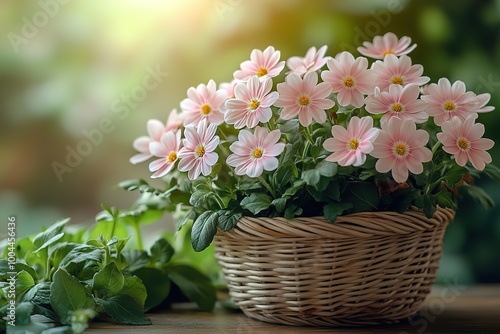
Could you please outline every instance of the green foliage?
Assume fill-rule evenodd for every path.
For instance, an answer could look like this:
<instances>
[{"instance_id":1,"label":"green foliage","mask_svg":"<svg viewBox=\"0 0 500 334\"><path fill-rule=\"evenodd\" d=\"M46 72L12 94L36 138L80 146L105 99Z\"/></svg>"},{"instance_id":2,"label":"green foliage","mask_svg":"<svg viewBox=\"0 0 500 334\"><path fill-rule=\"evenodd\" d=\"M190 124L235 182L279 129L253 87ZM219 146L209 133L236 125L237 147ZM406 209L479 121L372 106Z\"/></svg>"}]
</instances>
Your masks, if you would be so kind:
<instances>
[{"instance_id":1,"label":"green foliage","mask_svg":"<svg viewBox=\"0 0 500 334\"><path fill-rule=\"evenodd\" d=\"M170 295L172 285L179 286L181 293L205 310L211 310L216 302L215 289L210 278L191 266L175 262L175 250L167 239L159 238L148 251L126 247L130 237L119 238L114 236L108 238L101 234L98 238L89 238L79 231L72 233L66 231L65 226L70 220L66 219L55 224L37 235L22 239L23 257L18 257L18 261L15 265L16 279L16 304L30 305L28 314L41 314L60 324L68 326L50 330L54 333L68 332L81 333L88 327L88 323L96 316L106 315L118 323L125 324L146 325L151 323L144 312L176 297ZM121 224L128 224L124 218L132 216L139 217L138 222L144 222L144 217L150 216L147 210L134 210L134 214L122 213L117 210L105 207L105 211L97 216L98 223L106 222L114 226L112 230ZM8 283L0 283L0 315L2 319L7 313L7 297ZM5 259L0 259L0 276L3 282L10 278L9 262ZM27 321L27 326L38 326ZM94 230L86 235L92 235ZM1 322L4 329L6 324Z\"/></svg>"}]
</instances>

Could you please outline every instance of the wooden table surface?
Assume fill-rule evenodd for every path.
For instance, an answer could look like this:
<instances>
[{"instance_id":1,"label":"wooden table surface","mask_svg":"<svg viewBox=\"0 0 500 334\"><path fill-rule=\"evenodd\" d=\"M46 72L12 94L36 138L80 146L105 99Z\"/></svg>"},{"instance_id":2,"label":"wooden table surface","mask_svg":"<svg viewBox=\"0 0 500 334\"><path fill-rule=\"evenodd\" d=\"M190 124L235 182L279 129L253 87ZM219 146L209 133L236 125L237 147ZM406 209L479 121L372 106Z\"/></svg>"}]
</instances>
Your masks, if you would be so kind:
<instances>
[{"instance_id":1,"label":"wooden table surface","mask_svg":"<svg viewBox=\"0 0 500 334\"><path fill-rule=\"evenodd\" d=\"M154 324L150 326L123 326L111 323L94 322L85 333L133 333L137 334L160 333L219 333L272 333L285 331L286 334L310 333L453 333L500 333L500 285L484 286L461 286L451 283L446 285L434 287L418 314L411 319L394 325L371 326L358 328L293 327L269 324L250 319L240 312L232 312L219 307L212 312L202 312L188 306L184 305L171 309L148 314Z\"/></svg>"}]
</instances>

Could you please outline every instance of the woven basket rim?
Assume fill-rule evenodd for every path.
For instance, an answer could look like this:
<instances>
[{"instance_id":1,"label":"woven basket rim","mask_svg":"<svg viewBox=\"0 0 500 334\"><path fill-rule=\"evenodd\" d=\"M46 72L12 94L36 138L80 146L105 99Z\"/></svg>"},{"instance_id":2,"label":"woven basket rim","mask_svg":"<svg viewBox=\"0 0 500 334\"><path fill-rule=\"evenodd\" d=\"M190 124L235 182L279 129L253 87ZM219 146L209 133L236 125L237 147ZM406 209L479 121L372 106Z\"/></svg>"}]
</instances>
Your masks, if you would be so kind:
<instances>
[{"instance_id":1,"label":"woven basket rim","mask_svg":"<svg viewBox=\"0 0 500 334\"><path fill-rule=\"evenodd\" d=\"M442 224L446 224L452 220L455 214L452 209L438 207L433 217L428 219L420 209L413 208L403 213L399 213L392 211L361 212L337 217L333 224L323 217L296 217L291 220L281 217L253 217L243 216L237 223L233 229L225 232L218 230L217 237L253 240L284 238L310 238L314 239L323 238L333 239L364 238L394 235L404 235L419 231L430 230Z\"/></svg>"}]
</instances>

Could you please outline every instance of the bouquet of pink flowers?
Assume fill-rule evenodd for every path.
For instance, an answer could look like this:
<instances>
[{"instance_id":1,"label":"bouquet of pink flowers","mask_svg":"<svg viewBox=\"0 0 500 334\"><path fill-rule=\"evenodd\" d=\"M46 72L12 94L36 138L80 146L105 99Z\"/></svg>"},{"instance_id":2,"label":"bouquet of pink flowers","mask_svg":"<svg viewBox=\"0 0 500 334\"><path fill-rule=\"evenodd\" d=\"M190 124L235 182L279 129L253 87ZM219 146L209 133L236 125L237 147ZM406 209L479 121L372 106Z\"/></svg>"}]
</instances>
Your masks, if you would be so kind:
<instances>
[{"instance_id":1,"label":"bouquet of pink flowers","mask_svg":"<svg viewBox=\"0 0 500 334\"><path fill-rule=\"evenodd\" d=\"M499 175L498 169L491 165L492 159L487 151L493 147L494 141L483 137L485 126L477 121L478 114L491 111L493 107L487 105L491 95L469 92L462 81L450 82L446 77L428 85L430 78L423 75L423 66L414 64L408 55L416 46L409 37L397 38L392 32L364 44L357 50L364 56L376 59L370 64L367 58L342 51L334 57L325 56L328 47L310 48L304 57L291 57L286 62L280 60L280 52L269 46L264 51L254 50L235 73L233 81L217 85L213 80L188 89L187 98L180 102L181 112L172 111L165 125L157 120L150 120L147 125L149 135L136 139L133 146L140 152L130 159L135 164L151 159L149 166L153 178L164 178L164 189L153 188L144 180L125 181L120 185L129 190L137 189L153 195L154 199L140 202L168 211L180 209L184 216L179 221L179 228L193 220L191 239L194 249L200 251L209 245L218 229L228 231L243 215L272 217L323 216L332 222L340 215L364 211L390 211L403 212L413 207L423 210L429 218L438 206L457 209L457 196L468 194L487 204L492 202L485 192L470 184L480 171L496 179Z\"/></svg>"}]
</instances>

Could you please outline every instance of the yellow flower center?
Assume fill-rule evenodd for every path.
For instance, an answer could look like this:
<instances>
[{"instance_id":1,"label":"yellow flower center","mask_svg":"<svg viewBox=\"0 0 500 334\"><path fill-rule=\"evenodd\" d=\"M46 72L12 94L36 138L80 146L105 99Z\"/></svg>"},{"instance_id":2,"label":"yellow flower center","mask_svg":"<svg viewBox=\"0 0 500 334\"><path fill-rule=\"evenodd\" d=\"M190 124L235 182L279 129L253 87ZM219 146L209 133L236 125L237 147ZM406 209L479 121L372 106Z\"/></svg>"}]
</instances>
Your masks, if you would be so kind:
<instances>
[{"instance_id":1,"label":"yellow flower center","mask_svg":"<svg viewBox=\"0 0 500 334\"><path fill-rule=\"evenodd\" d=\"M299 98L299 104L303 106L305 106L309 105L310 101L308 97L304 95Z\"/></svg>"},{"instance_id":2,"label":"yellow flower center","mask_svg":"<svg viewBox=\"0 0 500 334\"><path fill-rule=\"evenodd\" d=\"M348 76L348 77L344 79L344 86L349 88L353 87L355 83L352 77Z\"/></svg>"},{"instance_id":3,"label":"yellow flower center","mask_svg":"<svg viewBox=\"0 0 500 334\"><path fill-rule=\"evenodd\" d=\"M398 102L397 102L393 104L392 109L395 113L396 111L397 113L402 111L403 110L403 106Z\"/></svg>"},{"instance_id":4,"label":"yellow flower center","mask_svg":"<svg viewBox=\"0 0 500 334\"><path fill-rule=\"evenodd\" d=\"M386 50L385 50L382 55L385 56L388 54L394 54L394 51L390 48Z\"/></svg>"},{"instance_id":5,"label":"yellow flower center","mask_svg":"<svg viewBox=\"0 0 500 334\"><path fill-rule=\"evenodd\" d=\"M455 103L452 101L446 101L443 106L443 108L447 111L453 111L456 107Z\"/></svg>"},{"instance_id":6,"label":"yellow flower center","mask_svg":"<svg viewBox=\"0 0 500 334\"><path fill-rule=\"evenodd\" d=\"M200 158L203 157L205 153L205 147L202 145L198 146L195 150L195 153L199 159Z\"/></svg>"},{"instance_id":7,"label":"yellow flower center","mask_svg":"<svg viewBox=\"0 0 500 334\"><path fill-rule=\"evenodd\" d=\"M462 137L457 140L457 146L461 149L465 151L469 149L470 145L469 141L465 138Z\"/></svg>"},{"instance_id":8,"label":"yellow flower center","mask_svg":"<svg viewBox=\"0 0 500 334\"><path fill-rule=\"evenodd\" d=\"M173 162L177 160L177 153L173 151L171 152L170 152L167 158L168 162L172 163Z\"/></svg>"},{"instance_id":9,"label":"yellow flower center","mask_svg":"<svg viewBox=\"0 0 500 334\"><path fill-rule=\"evenodd\" d=\"M257 72L257 76L260 77L264 76L264 75L268 74L268 70L265 68L262 67L258 69Z\"/></svg>"},{"instance_id":10,"label":"yellow flower center","mask_svg":"<svg viewBox=\"0 0 500 334\"><path fill-rule=\"evenodd\" d=\"M404 79L400 76L394 76L391 81L393 85L394 84L403 85L404 83Z\"/></svg>"},{"instance_id":11,"label":"yellow flower center","mask_svg":"<svg viewBox=\"0 0 500 334\"><path fill-rule=\"evenodd\" d=\"M356 150L359 146L359 141L355 138L354 138L350 140L349 145L352 150Z\"/></svg>"},{"instance_id":12,"label":"yellow flower center","mask_svg":"<svg viewBox=\"0 0 500 334\"><path fill-rule=\"evenodd\" d=\"M207 115L212 111L212 107L208 104L204 104L201 108L201 112L202 114Z\"/></svg>"},{"instance_id":13,"label":"yellow flower center","mask_svg":"<svg viewBox=\"0 0 500 334\"><path fill-rule=\"evenodd\" d=\"M394 148L395 153L399 156L404 156L407 152L408 151L406 143L403 143L399 142L398 144L397 142Z\"/></svg>"},{"instance_id":14,"label":"yellow flower center","mask_svg":"<svg viewBox=\"0 0 500 334\"><path fill-rule=\"evenodd\" d=\"M253 158L257 159L262 157L264 152L263 149L259 148L255 148L252 153Z\"/></svg>"},{"instance_id":15,"label":"yellow flower center","mask_svg":"<svg viewBox=\"0 0 500 334\"><path fill-rule=\"evenodd\" d=\"M252 99L249 105L249 108L252 110L256 110L260 105L260 101L256 99Z\"/></svg>"}]
</instances>

